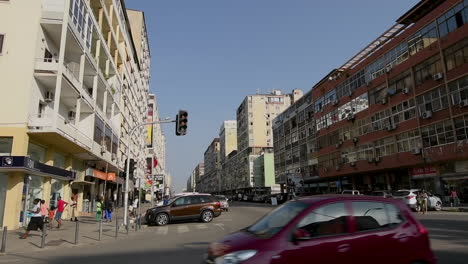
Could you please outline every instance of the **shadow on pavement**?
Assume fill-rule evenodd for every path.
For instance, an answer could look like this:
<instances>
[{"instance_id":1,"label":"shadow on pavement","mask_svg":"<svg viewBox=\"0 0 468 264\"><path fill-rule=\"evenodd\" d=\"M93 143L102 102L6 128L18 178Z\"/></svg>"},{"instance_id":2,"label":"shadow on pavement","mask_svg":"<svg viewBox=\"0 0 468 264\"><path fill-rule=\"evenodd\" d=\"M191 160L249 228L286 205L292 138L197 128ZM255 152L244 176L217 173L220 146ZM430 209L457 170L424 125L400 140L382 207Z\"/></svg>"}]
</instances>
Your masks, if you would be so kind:
<instances>
[{"instance_id":1,"label":"shadow on pavement","mask_svg":"<svg viewBox=\"0 0 468 264\"><path fill-rule=\"evenodd\" d=\"M189 247L185 247L184 249L172 250L164 250L140 252L104 254L90 255L82 256L82 255L62 257L48 260L47 264L64 264L62 263L71 264L96 263L103 264L125 264L130 263L134 264L160 263L183 264L190 263L202 263L203 259L203 255L206 251L206 246L202 248L200 247L195 248Z\"/></svg>"},{"instance_id":2,"label":"shadow on pavement","mask_svg":"<svg viewBox=\"0 0 468 264\"><path fill-rule=\"evenodd\" d=\"M435 251L435 253L438 259L438 264L465 264L467 263L468 255L468 251L463 252L457 251L449 251L437 250L439 251Z\"/></svg>"}]
</instances>

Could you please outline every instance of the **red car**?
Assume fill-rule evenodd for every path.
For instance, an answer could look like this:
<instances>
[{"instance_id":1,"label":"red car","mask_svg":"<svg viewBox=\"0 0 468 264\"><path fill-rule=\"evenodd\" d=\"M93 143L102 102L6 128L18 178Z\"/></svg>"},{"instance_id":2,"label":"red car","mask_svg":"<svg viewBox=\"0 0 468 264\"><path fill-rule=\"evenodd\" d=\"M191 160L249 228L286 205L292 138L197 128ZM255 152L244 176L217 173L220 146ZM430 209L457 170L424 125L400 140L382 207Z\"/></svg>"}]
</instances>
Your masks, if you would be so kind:
<instances>
[{"instance_id":1,"label":"red car","mask_svg":"<svg viewBox=\"0 0 468 264\"><path fill-rule=\"evenodd\" d=\"M211 245L204 263L228 264L296 264L309 263L318 264L322 263L331 264L337 263L384 264L431 264L436 263L436 259L430 248L428 232L419 221L414 218L412 213L406 205L397 200L367 196L362 196L332 195L334 196L315 196L305 197L285 203L249 227L225 237L220 241Z\"/></svg>"}]
</instances>

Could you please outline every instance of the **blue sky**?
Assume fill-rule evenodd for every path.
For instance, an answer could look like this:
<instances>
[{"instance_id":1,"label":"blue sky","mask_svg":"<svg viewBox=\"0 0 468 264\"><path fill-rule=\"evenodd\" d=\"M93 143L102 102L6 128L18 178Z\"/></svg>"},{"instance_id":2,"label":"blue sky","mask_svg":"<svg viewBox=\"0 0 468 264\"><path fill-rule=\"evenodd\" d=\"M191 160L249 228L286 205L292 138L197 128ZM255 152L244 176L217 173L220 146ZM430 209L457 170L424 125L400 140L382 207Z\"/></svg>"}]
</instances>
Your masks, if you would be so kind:
<instances>
[{"instance_id":1,"label":"blue sky","mask_svg":"<svg viewBox=\"0 0 468 264\"><path fill-rule=\"evenodd\" d=\"M394 24L396 19L419 1L415 0L329 0L325 1L311 0L126 0L127 8L137 9L145 12L151 51L151 90L158 96L159 108L162 117L174 117L179 108L189 110L188 136L175 137L173 124L164 128L167 138L167 167L173 177L175 191L181 191L194 167L203 160L203 153L213 138L217 136L223 120L235 119L235 111L246 95L278 89L289 92L296 87L307 91L333 68L339 67L379 35Z\"/></svg>"}]
</instances>

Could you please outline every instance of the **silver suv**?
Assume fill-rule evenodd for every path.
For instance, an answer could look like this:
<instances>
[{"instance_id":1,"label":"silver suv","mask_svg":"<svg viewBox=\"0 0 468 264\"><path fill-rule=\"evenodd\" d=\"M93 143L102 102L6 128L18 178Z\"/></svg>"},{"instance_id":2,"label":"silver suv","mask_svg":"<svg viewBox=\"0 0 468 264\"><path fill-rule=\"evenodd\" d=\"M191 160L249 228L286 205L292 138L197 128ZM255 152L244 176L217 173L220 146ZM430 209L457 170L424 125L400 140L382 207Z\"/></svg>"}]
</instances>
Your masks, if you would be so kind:
<instances>
[{"instance_id":1,"label":"silver suv","mask_svg":"<svg viewBox=\"0 0 468 264\"><path fill-rule=\"evenodd\" d=\"M417 202L417 195L422 191L419 189L402 189L404 190L399 190L393 193L393 198L402 200L403 201L412 209L416 211L420 211L421 209ZM428 210L433 209L437 211L443 210L442 209L442 200L438 197L429 192L426 192L429 198L428 201Z\"/></svg>"}]
</instances>

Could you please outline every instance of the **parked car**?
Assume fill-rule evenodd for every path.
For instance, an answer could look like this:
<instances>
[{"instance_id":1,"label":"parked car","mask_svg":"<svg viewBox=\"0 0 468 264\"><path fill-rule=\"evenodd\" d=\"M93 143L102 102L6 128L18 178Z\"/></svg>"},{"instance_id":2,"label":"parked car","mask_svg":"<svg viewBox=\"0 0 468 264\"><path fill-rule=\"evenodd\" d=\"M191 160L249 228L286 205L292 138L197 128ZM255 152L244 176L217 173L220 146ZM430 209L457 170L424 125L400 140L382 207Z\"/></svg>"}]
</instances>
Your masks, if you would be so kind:
<instances>
[{"instance_id":1,"label":"parked car","mask_svg":"<svg viewBox=\"0 0 468 264\"><path fill-rule=\"evenodd\" d=\"M229 209L229 200L226 196L222 195L215 195L215 196L218 200L219 201L221 202L221 210L226 211L230 210Z\"/></svg>"},{"instance_id":2,"label":"parked car","mask_svg":"<svg viewBox=\"0 0 468 264\"><path fill-rule=\"evenodd\" d=\"M416 211L420 211L420 207L417 202L417 196L420 192L422 190L416 189L405 189L403 190L399 190L393 193L393 198L398 199L403 201L412 209ZM428 210L432 209L438 211L442 210L442 200L438 197L429 192L426 192L429 198L428 201Z\"/></svg>"},{"instance_id":3,"label":"parked car","mask_svg":"<svg viewBox=\"0 0 468 264\"><path fill-rule=\"evenodd\" d=\"M393 196L391 192L387 191L373 191L368 195L374 196L386 198L392 198Z\"/></svg>"},{"instance_id":4,"label":"parked car","mask_svg":"<svg viewBox=\"0 0 468 264\"><path fill-rule=\"evenodd\" d=\"M254 224L238 232L227 235L218 242L211 244L205 259L205 264L222 263L265 264L269 263L280 264L333 263L362 263L366 264L375 263L391 264L395 263L412 264L419 263L432 264L436 263L436 259L431 249L427 230L413 215L410 210L405 204L398 200L367 196L352 196L332 195L330 196L315 196L299 198L288 202L272 211Z\"/></svg>"},{"instance_id":5,"label":"parked car","mask_svg":"<svg viewBox=\"0 0 468 264\"><path fill-rule=\"evenodd\" d=\"M211 195L207 194L191 194L189 195L183 195L174 197L170 199L167 205L155 207L147 210L146 215L146 221L151 224L165 225L174 220L186 220L199 219L204 222L211 222L213 218L221 215L221 202Z\"/></svg>"},{"instance_id":6,"label":"parked car","mask_svg":"<svg viewBox=\"0 0 468 264\"><path fill-rule=\"evenodd\" d=\"M341 194L354 195L360 195L360 192L357 190L345 190L341 192L343 193Z\"/></svg>"}]
</instances>

